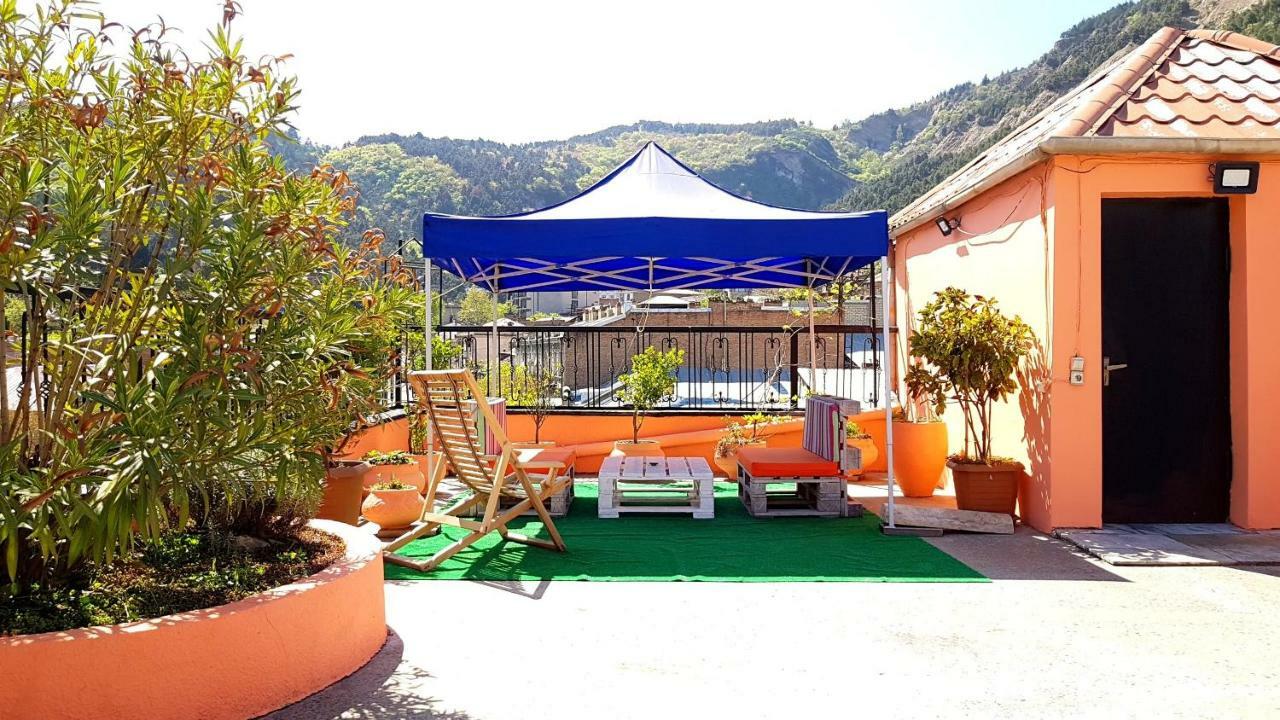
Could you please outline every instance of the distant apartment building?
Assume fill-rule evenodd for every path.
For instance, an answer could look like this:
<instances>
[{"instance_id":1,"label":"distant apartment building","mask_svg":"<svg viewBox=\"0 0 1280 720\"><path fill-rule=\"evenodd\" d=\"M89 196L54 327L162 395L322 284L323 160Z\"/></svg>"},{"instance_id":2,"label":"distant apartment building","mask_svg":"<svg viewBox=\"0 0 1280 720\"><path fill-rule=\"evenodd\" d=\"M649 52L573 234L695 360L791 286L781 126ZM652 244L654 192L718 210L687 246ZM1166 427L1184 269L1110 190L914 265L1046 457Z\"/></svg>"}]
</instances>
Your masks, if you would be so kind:
<instances>
[{"instance_id":1,"label":"distant apartment building","mask_svg":"<svg viewBox=\"0 0 1280 720\"><path fill-rule=\"evenodd\" d=\"M537 314L573 315L582 309L596 304L601 298L602 291L553 291L551 292L526 292L512 293L505 299L514 305L518 316L524 318Z\"/></svg>"}]
</instances>

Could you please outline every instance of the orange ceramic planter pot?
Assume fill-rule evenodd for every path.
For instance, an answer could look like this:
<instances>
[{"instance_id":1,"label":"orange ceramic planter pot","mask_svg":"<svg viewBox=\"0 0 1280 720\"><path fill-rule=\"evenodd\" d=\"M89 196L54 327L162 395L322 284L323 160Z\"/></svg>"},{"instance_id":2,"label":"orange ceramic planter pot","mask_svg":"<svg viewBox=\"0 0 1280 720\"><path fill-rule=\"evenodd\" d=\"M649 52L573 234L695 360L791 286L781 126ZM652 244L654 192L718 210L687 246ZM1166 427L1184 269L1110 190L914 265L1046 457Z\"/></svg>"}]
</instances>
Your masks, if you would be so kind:
<instances>
[{"instance_id":1,"label":"orange ceramic planter pot","mask_svg":"<svg viewBox=\"0 0 1280 720\"><path fill-rule=\"evenodd\" d=\"M426 480L418 462L403 464L372 465L371 470L364 475L364 489L367 493L373 485L380 483L398 482L413 486L419 494L425 491Z\"/></svg>"},{"instance_id":2,"label":"orange ceramic planter pot","mask_svg":"<svg viewBox=\"0 0 1280 720\"><path fill-rule=\"evenodd\" d=\"M641 439L637 442L627 441L615 441L613 455L617 456L640 457L665 457L662 446L657 441Z\"/></svg>"},{"instance_id":3,"label":"orange ceramic planter pot","mask_svg":"<svg viewBox=\"0 0 1280 720\"><path fill-rule=\"evenodd\" d=\"M371 468L366 462L341 461L326 469L325 488L322 502L316 514L317 518L337 521L351 525L358 524L362 499L364 479Z\"/></svg>"},{"instance_id":4,"label":"orange ceramic planter pot","mask_svg":"<svg viewBox=\"0 0 1280 720\"><path fill-rule=\"evenodd\" d=\"M895 480L906 497L930 497L934 492L947 460L947 427L942 421L929 422L893 422L894 453L893 466Z\"/></svg>"},{"instance_id":5,"label":"orange ceramic planter pot","mask_svg":"<svg viewBox=\"0 0 1280 720\"><path fill-rule=\"evenodd\" d=\"M879 457L879 451L871 437L851 438L846 439L846 444L850 447L854 447L859 449L861 457L861 466L855 469L851 469L846 473L851 477L855 477L863 475L866 471Z\"/></svg>"},{"instance_id":6,"label":"orange ceramic planter pot","mask_svg":"<svg viewBox=\"0 0 1280 720\"><path fill-rule=\"evenodd\" d=\"M377 524L384 530L400 530L406 528L418 519L423 510L424 500L415 488L389 490L385 489L372 490L362 505L362 513L367 520Z\"/></svg>"},{"instance_id":7,"label":"orange ceramic planter pot","mask_svg":"<svg viewBox=\"0 0 1280 720\"><path fill-rule=\"evenodd\" d=\"M432 459L430 455L424 454L410 454L410 457L414 459L420 472L422 473L424 478L429 478L430 475ZM424 492L425 490L425 483L424 485Z\"/></svg>"}]
</instances>

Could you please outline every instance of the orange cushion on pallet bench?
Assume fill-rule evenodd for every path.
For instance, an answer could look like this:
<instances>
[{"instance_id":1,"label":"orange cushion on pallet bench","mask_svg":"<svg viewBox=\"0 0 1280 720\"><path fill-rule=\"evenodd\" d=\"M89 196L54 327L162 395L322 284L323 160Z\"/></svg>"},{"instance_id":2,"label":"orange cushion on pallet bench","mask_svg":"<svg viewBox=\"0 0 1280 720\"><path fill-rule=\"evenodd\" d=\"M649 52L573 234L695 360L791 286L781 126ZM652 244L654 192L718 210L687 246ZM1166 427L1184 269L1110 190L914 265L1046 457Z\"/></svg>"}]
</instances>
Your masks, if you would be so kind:
<instances>
[{"instance_id":1,"label":"orange cushion on pallet bench","mask_svg":"<svg viewBox=\"0 0 1280 720\"><path fill-rule=\"evenodd\" d=\"M821 456L802 448L772 448L742 447L737 451L738 463L753 477L815 477L836 476L841 473L836 462L827 460Z\"/></svg>"},{"instance_id":2,"label":"orange cushion on pallet bench","mask_svg":"<svg viewBox=\"0 0 1280 720\"><path fill-rule=\"evenodd\" d=\"M544 448L537 448L521 449L516 452L521 462L562 462L565 466L565 472L573 467L576 461L576 454L573 448L548 447Z\"/></svg>"}]
</instances>

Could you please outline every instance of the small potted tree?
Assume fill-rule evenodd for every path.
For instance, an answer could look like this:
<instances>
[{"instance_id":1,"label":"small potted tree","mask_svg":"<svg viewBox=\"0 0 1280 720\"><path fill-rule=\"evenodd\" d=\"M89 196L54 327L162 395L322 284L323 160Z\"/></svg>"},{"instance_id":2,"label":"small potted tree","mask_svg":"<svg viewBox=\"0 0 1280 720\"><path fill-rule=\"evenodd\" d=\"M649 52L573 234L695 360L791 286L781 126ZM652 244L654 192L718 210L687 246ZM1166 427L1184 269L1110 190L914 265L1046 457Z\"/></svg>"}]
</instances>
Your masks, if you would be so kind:
<instances>
[{"instance_id":1,"label":"small potted tree","mask_svg":"<svg viewBox=\"0 0 1280 720\"><path fill-rule=\"evenodd\" d=\"M555 402L560 396L557 376L549 370L521 365L510 366L503 364L500 369L503 393L507 398L509 406L528 409L533 418L534 428L534 443L540 443L541 429L548 417Z\"/></svg>"},{"instance_id":2,"label":"small potted tree","mask_svg":"<svg viewBox=\"0 0 1280 720\"><path fill-rule=\"evenodd\" d=\"M620 377L619 399L632 408L633 436L631 440L620 440L615 442L614 450L615 454L635 456L663 456L662 448L656 441L640 439L639 434L646 412L654 407L664 398L674 394L678 369L684 360L684 351L677 347L663 352L651 346L632 358L632 370Z\"/></svg>"},{"instance_id":3,"label":"small potted tree","mask_svg":"<svg viewBox=\"0 0 1280 720\"><path fill-rule=\"evenodd\" d=\"M958 404L964 416L964 451L951 455L948 460L956 490L957 506L962 509L1014 514L1023 466L1012 459L995 456L992 447L991 421L995 404L1017 390L1016 370L1032 348L1033 332L1018 316L1009 317L1000 312L994 299L970 294L954 287L941 291L920 311L917 331L911 337L910 348L926 365L914 367L917 386L931 394L935 408L951 400Z\"/></svg>"},{"instance_id":4,"label":"small potted tree","mask_svg":"<svg viewBox=\"0 0 1280 720\"><path fill-rule=\"evenodd\" d=\"M780 422L780 418L762 413L755 413L743 417L738 421L729 421L721 437L716 444L714 454L714 462L726 475L729 480L738 480L737 451L743 447L765 447L768 434L763 428Z\"/></svg>"}]
</instances>

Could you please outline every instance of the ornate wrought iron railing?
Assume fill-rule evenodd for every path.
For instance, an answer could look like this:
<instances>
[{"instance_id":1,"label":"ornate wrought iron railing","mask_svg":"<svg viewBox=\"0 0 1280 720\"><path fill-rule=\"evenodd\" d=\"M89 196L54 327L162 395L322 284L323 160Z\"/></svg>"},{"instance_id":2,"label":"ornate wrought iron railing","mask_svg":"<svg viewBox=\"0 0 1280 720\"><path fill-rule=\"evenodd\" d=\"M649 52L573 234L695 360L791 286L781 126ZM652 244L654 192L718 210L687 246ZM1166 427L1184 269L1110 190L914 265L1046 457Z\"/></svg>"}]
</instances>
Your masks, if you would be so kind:
<instances>
[{"instance_id":1,"label":"ornate wrought iron railing","mask_svg":"<svg viewBox=\"0 0 1280 720\"><path fill-rule=\"evenodd\" d=\"M449 353L438 353L437 366L445 355L450 366L470 367L493 395L506 397L510 408L540 405L552 412L627 409L618 396L618 377L630 370L632 356L651 345L660 349L681 348L685 353L674 393L656 409L666 411L713 412L792 409L809 393L833 394L877 405L881 399L884 339L879 328L866 325L816 325L813 333L814 363L810 363L809 327L769 327L653 326L642 328L610 326L498 327L495 346L493 328L484 326L442 326L435 332L448 343ZM406 368L424 367L422 327L406 329L404 355ZM398 408L411 400L411 390L399 376L387 388L387 405Z\"/></svg>"}]
</instances>

